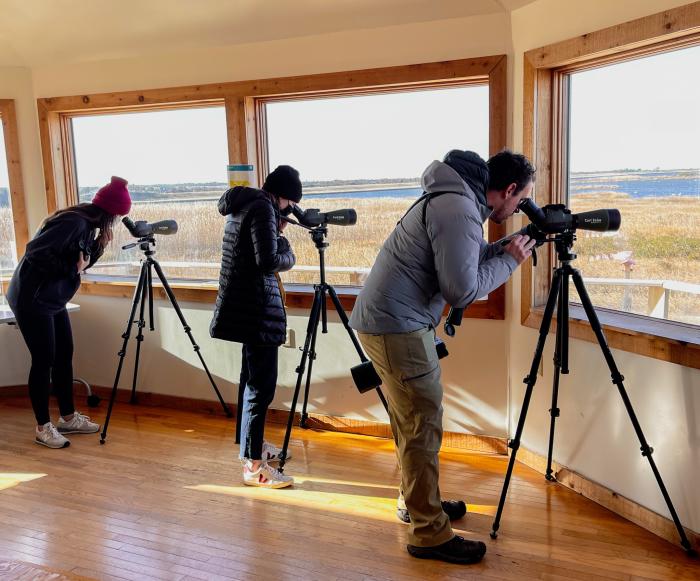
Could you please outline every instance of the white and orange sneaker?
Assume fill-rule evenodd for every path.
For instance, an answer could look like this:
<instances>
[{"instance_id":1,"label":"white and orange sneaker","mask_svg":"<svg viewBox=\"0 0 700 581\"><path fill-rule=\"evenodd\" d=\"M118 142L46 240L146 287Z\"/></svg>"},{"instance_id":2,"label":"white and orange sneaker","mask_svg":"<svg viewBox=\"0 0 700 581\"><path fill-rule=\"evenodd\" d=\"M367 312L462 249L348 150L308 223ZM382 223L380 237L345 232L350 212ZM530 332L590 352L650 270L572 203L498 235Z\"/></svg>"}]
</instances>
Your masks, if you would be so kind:
<instances>
[{"instance_id":1,"label":"white and orange sneaker","mask_svg":"<svg viewBox=\"0 0 700 581\"><path fill-rule=\"evenodd\" d=\"M257 469L253 469L253 461L246 459L243 462L243 481L245 485L275 489L282 488L292 485L294 481L292 477L286 475L271 466L264 460Z\"/></svg>"},{"instance_id":2,"label":"white and orange sneaker","mask_svg":"<svg viewBox=\"0 0 700 581\"><path fill-rule=\"evenodd\" d=\"M278 448L273 444L269 442L264 440L262 448L262 460L269 462L276 462L280 460L282 449ZM292 460L291 450L288 448L286 457L286 461Z\"/></svg>"}]
</instances>

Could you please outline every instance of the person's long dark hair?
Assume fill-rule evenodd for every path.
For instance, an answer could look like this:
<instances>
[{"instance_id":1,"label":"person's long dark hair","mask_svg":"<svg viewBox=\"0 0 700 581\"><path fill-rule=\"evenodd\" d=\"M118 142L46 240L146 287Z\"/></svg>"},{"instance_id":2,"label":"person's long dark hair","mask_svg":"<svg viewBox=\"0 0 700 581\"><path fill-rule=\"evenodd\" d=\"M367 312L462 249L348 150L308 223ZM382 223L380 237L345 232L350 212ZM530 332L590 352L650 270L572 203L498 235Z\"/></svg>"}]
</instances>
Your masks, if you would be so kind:
<instances>
[{"instance_id":1,"label":"person's long dark hair","mask_svg":"<svg viewBox=\"0 0 700 581\"><path fill-rule=\"evenodd\" d=\"M42 227L59 216L69 213L77 215L84 219L94 228L99 228L99 233L96 242L101 253L112 238L112 232L117 216L109 213L97 206L91 203L80 203L80 204L57 210L43 222Z\"/></svg>"}]
</instances>

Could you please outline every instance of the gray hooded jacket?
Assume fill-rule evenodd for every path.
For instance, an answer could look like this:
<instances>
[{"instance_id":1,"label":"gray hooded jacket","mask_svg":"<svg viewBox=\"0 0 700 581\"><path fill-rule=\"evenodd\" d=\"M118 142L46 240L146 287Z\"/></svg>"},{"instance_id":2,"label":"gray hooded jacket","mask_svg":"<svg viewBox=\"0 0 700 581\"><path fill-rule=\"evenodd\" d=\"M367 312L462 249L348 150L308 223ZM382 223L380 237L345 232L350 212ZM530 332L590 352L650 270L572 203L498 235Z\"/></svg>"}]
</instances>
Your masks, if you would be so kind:
<instances>
[{"instance_id":1,"label":"gray hooded jacket","mask_svg":"<svg viewBox=\"0 0 700 581\"><path fill-rule=\"evenodd\" d=\"M429 326L437 327L446 303L456 307L465 307L504 284L518 265L516 259L503 251L500 245L485 243L482 225L491 212L484 198L474 193L456 171L443 162L435 161L424 171L421 184L426 192L455 192L438 196L416 205L402 220L385 242L352 311L349 324L357 331L369 334L385 334L411 332ZM427 203L425 227L422 218L424 203Z\"/></svg>"}]
</instances>

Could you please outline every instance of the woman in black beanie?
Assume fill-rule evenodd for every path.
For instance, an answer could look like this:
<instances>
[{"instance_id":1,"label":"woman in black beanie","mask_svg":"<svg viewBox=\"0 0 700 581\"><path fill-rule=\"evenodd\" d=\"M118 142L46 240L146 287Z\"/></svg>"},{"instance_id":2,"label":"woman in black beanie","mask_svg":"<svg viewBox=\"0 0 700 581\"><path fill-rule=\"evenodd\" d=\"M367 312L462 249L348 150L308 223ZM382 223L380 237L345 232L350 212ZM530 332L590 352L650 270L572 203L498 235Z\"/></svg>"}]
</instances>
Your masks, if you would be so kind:
<instances>
[{"instance_id":1,"label":"woman in black beanie","mask_svg":"<svg viewBox=\"0 0 700 581\"><path fill-rule=\"evenodd\" d=\"M219 212L226 217L218 295L210 331L211 337L242 343L243 360L239 390L244 390L240 430L240 457L243 464L243 478L246 485L279 488L291 485L294 480L268 464L279 459L280 450L264 440L265 419L268 408L274 397L277 380L278 348L286 341L286 316L278 274L294 267L295 259L288 240L280 234L286 224L280 217L290 213L293 205L301 200L302 188L298 171L289 166L278 166L267 178L261 189L239 186L228 190L221 198L218 205Z\"/></svg>"}]
</instances>

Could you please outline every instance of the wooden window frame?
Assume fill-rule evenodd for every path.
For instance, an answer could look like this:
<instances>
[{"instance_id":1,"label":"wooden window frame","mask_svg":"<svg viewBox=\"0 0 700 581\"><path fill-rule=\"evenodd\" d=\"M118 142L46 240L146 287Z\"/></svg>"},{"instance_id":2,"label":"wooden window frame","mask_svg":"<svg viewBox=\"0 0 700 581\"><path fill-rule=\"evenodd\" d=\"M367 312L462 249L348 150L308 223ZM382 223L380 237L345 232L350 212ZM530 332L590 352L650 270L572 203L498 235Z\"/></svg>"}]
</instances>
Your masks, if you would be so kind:
<instances>
[{"instance_id":1,"label":"wooden window frame","mask_svg":"<svg viewBox=\"0 0 700 581\"><path fill-rule=\"evenodd\" d=\"M327 95L349 95L465 85L477 83L489 85L489 150L492 155L507 146L507 60L505 55L344 72L137 91L37 99L48 212L76 203L75 164L70 119L75 116L198 106L223 102L226 110L229 164L256 164L259 183L262 179L261 171L267 166L262 100L272 98L303 98ZM505 287L490 293L487 300L474 303L465 313L468 318L505 319ZM129 297L133 291L134 283L91 280L81 284L81 291L90 294ZM213 303L217 288L205 285L174 283L173 287L179 299ZM287 302L291 308L310 308L313 298L313 289L307 285L288 285ZM345 309L352 309L360 288L341 288L337 292ZM489 240L496 240L505 235L505 226L489 223Z\"/></svg>"},{"instance_id":2,"label":"wooden window frame","mask_svg":"<svg viewBox=\"0 0 700 581\"><path fill-rule=\"evenodd\" d=\"M18 258L23 255L28 241L28 225L24 194L24 189L20 157L20 152L16 114L14 100L8 99L0 99L0 118L2 122L8 171L11 209L12 208L16 250Z\"/></svg>"},{"instance_id":3,"label":"wooden window frame","mask_svg":"<svg viewBox=\"0 0 700 581\"><path fill-rule=\"evenodd\" d=\"M538 204L560 203L566 177L565 158L566 130L564 113L567 101L567 74L573 72L694 45L700 44L700 1L685 6L635 20L526 52L524 56L524 93L523 144L524 152L537 166L536 200ZM609 309L596 309L611 347L646 356L695 368L700 368L700 334L697 326L651 318ZM534 270L529 260L522 269L521 306L521 324L539 329L551 282L551 276L555 263L553 249L541 253L541 263ZM570 336L593 342L597 341L581 307L571 305Z\"/></svg>"}]
</instances>

